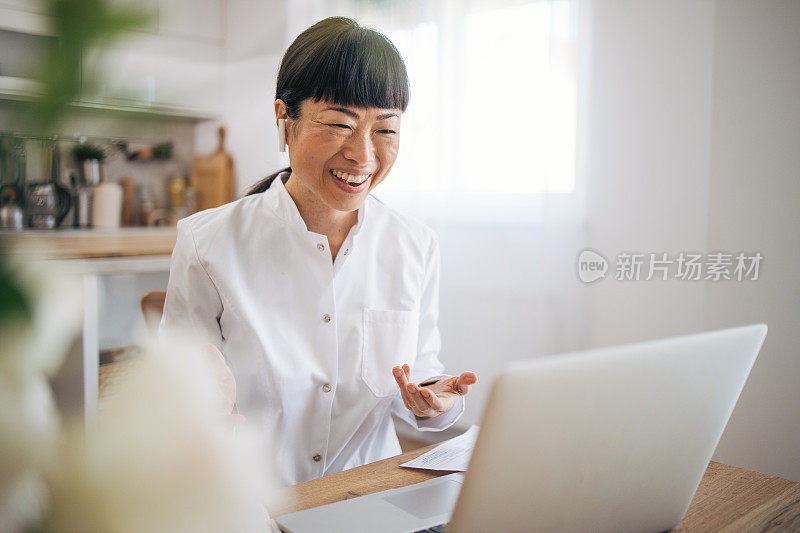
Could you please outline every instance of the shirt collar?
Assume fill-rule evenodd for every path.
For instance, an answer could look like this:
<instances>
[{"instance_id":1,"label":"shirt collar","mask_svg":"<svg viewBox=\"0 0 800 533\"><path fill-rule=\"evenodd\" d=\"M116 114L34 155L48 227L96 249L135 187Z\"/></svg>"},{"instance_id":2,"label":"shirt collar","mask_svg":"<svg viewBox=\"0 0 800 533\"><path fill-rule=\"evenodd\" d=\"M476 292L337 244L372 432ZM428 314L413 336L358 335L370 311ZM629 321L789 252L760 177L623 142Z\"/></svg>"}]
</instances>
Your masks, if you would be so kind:
<instances>
[{"instance_id":1,"label":"shirt collar","mask_svg":"<svg viewBox=\"0 0 800 533\"><path fill-rule=\"evenodd\" d=\"M301 216L294 201L289 194L285 187L285 182L289 179L290 171L283 171L277 175L271 184L269 189L273 194L274 199L273 206L278 215L290 225L308 232L307 226ZM358 217L357 222L351 229L349 235L354 237L360 232L366 218L367 207L370 200L369 195L360 209L358 209Z\"/></svg>"},{"instance_id":2,"label":"shirt collar","mask_svg":"<svg viewBox=\"0 0 800 533\"><path fill-rule=\"evenodd\" d=\"M308 232L307 227L299 212L293 200L285 188L285 181L290 177L290 172L285 171L278 174L271 184L269 189L274 195L274 207L278 215L290 225Z\"/></svg>"}]
</instances>

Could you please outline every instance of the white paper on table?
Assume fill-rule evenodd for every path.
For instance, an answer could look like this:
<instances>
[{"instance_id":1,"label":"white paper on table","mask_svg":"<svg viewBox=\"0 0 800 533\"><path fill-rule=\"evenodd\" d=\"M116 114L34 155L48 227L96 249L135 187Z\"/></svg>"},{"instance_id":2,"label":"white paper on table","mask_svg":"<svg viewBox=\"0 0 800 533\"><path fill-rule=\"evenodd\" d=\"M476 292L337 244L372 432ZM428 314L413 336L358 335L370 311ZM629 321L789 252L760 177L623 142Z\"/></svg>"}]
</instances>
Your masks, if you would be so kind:
<instances>
[{"instance_id":1,"label":"white paper on table","mask_svg":"<svg viewBox=\"0 0 800 533\"><path fill-rule=\"evenodd\" d=\"M467 431L460 435L444 442L432 450L412 460L400 465L401 467L451 471L466 471L478 434L479 426L473 424Z\"/></svg>"}]
</instances>

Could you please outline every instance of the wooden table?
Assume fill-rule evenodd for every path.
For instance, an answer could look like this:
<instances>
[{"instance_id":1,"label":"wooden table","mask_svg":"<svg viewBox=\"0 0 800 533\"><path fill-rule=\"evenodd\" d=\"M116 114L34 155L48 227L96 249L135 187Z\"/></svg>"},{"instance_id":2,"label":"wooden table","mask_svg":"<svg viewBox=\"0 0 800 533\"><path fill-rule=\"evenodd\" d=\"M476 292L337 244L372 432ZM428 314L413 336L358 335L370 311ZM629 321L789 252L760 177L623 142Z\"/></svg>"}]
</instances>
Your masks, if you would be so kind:
<instances>
[{"instance_id":1,"label":"wooden table","mask_svg":"<svg viewBox=\"0 0 800 533\"><path fill-rule=\"evenodd\" d=\"M684 519L673 531L677 532L718 531L800 531L800 483L712 461L708 467ZM397 466L432 449L432 445L377 462L282 489L269 507L272 517L388 489L409 485L446 474L401 468Z\"/></svg>"}]
</instances>

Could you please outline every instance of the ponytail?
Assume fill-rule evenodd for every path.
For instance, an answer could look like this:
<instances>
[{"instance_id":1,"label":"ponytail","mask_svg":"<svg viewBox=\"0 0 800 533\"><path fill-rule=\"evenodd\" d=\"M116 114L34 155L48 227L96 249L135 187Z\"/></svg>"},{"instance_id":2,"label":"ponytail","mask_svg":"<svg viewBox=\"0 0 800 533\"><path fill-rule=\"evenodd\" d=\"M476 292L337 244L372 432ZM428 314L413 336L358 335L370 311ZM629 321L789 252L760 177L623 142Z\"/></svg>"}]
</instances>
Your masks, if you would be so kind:
<instances>
[{"instance_id":1,"label":"ponytail","mask_svg":"<svg viewBox=\"0 0 800 533\"><path fill-rule=\"evenodd\" d=\"M280 174L284 172L291 172L291 167L287 167L264 178L251 187L249 191L245 194L247 196L264 192L269 189L276 177Z\"/></svg>"}]
</instances>

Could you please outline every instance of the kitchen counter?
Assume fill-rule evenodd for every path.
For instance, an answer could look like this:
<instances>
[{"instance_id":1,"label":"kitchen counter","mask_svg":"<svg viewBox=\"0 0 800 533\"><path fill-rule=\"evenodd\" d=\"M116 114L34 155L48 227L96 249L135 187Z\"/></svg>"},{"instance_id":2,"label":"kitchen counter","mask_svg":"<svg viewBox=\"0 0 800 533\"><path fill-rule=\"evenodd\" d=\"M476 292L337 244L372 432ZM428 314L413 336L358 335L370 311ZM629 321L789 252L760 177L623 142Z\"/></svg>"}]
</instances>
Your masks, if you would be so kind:
<instances>
[{"instance_id":1,"label":"kitchen counter","mask_svg":"<svg viewBox=\"0 0 800 533\"><path fill-rule=\"evenodd\" d=\"M15 247L25 255L44 257L55 259L86 259L160 256L171 255L176 239L177 233L175 227L130 227L115 229L77 229L35 230L29 229L22 231L0 230L0 242Z\"/></svg>"}]
</instances>

